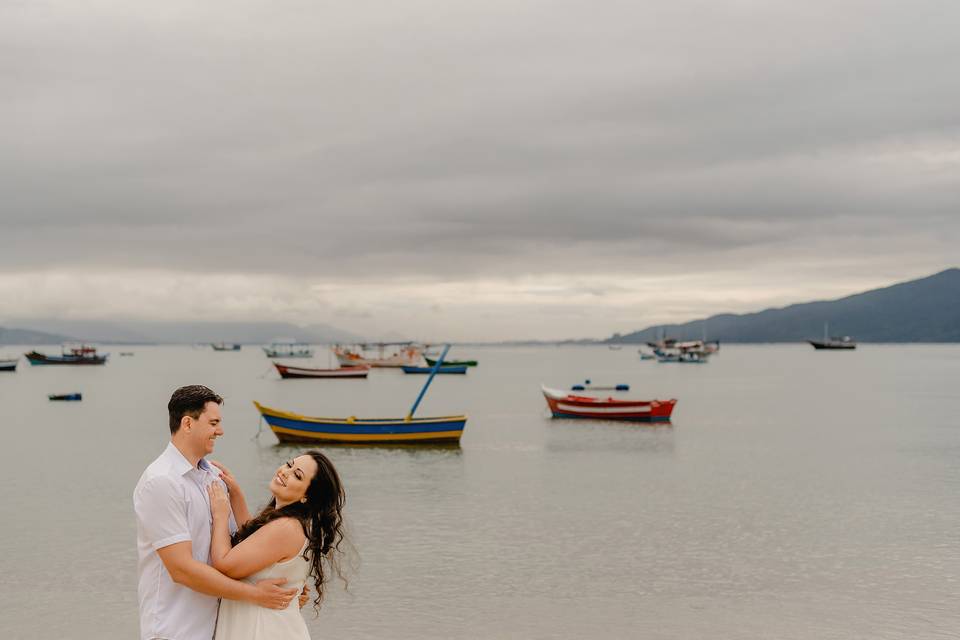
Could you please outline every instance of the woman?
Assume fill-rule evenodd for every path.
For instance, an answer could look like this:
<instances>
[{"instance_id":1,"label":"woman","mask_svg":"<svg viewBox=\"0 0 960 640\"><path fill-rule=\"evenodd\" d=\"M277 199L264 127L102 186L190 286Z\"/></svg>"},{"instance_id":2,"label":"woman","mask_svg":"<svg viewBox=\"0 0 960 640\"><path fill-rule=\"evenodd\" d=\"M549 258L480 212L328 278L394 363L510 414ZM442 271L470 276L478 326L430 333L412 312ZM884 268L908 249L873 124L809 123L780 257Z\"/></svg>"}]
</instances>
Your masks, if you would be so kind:
<instances>
[{"instance_id":1,"label":"woman","mask_svg":"<svg viewBox=\"0 0 960 640\"><path fill-rule=\"evenodd\" d=\"M211 564L227 576L252 582L268 578L287 577L286 588L303 588L309 575L313 575L316 592L314 603L317 610L324 595L325 564L340 573L336 556L343 538L341 513L344 502L344 492L336 470L328 458L320 452L309 451L281 465L268 485L274 499L255 517L251 517L242 492L230 472L217 463L230 493L229 499L219 483L212 483L208 489L212 516ZM309 632L294 601L285 610L270 610L248 603L224 599L221 603L215 636L216 640L309 640ZM227 527L231 505L240 530L231 538Z\"/></svg>"}]
</instances>

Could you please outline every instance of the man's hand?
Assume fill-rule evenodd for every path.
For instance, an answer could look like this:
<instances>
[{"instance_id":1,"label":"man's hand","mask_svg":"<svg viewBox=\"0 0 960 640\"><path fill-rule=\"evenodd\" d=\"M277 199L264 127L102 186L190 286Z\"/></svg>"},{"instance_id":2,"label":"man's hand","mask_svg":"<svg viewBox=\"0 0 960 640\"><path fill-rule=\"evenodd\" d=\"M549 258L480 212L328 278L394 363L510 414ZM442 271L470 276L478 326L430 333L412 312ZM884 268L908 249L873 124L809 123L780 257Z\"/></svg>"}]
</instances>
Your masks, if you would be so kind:
<instances>
[{"instance_id":1,"label":"man's hand","mask_svg":"<svg viewBox=\"0 0 960 640\"><path fill-rule=\"evenodd\" d=\"M276 609L286 609L290 602L297 593L297 589L283 589L279 587L288 581L284 578L272 578L259 581L255 585L257 592L254 602L260 606L265 608Z\"/></svg>"},{"instance_id":2,"label":"man's hand","mask_svg":"<svg viewBox=\"0 0 960 640\"><path fill-rule=\"evenodd\" d=\"M239 490L239 486L235 478L229 470L223 465L217 461L211 460L209 462L220 471L220 477L226 485L229 492L233 492Z\"/></svg>"},{"instance_id":3,"label":"man's hand","mask_svg":"<svg viewBox=\"0 0 960 640\"><path fill-rule=\"evenodd\" d=\"M210 499L210 503L211 513L214 520L225 520L229 517L230 509L230 504L228 496L221 485L216 482L211 482L207 487L208 494Z\"/></svg>"},{"instance_id":4,"label":"man's hand","mask_svg":"<svg viewBox=\"0 0 960 640\"><path fill-rule=\"evenodd\" d=\"M299 608L303 608L309 600L309 594L310 590L308 586L305 585L302 591L299 596Z\"/></svg>"}]
</instances>

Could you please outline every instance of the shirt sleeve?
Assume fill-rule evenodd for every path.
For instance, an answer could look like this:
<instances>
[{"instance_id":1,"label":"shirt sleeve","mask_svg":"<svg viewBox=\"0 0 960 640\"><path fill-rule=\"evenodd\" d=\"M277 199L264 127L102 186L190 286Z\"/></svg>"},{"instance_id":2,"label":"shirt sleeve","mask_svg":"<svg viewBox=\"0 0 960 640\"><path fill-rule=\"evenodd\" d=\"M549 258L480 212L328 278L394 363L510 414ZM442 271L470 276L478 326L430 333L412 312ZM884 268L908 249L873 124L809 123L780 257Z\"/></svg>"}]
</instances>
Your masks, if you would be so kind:
<instances>
[{"instance_id":1,"label":"shirt sleeve","mask_svg":"<svg viewBox=\"0 0 960 640\"><path fill-rule=\"evenodd\" d=\"M191 539L187 518L187 511L182 489L170 478L160 476L144 484L135 499L135 509L138 521L146 538L155 550Z\"/></svg>"}]
</instances>

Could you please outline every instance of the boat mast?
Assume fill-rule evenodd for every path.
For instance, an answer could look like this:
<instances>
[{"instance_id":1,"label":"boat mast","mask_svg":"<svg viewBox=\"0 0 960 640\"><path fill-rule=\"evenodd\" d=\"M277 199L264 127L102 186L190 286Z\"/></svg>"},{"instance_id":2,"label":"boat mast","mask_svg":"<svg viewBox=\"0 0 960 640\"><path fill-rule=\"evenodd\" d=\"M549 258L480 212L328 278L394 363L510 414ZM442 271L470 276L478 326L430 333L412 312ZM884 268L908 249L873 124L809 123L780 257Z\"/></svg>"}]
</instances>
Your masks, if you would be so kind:
<instances>
[{"instance_id":1,"label":"boat mast","mask_svg":"<svg viewBox=\"0 0 960 640\"><path fill-rule=\"evenodd\" d=\"M428 378L420 392L416 400L405 419L408 422L412 420L414 414L436 374L440 368L450 348L450 344L447 344L433 366Z\"/></svg>"}]
</instances>

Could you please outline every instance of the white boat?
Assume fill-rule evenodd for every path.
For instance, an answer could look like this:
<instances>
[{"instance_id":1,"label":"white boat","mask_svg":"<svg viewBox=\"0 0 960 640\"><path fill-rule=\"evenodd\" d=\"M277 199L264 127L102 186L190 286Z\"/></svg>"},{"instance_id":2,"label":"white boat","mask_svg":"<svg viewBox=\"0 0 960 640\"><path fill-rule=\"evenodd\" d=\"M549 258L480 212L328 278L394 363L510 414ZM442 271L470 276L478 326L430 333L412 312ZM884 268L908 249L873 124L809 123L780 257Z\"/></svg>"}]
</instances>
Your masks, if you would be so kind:
<instances>
[{"instance_id":1,"label":"white boat","mask_svg":"<svg viewBox=\"0 0 960 640\"><path fill-rule=\"evenodd\" d=\"M313 356L314 352L312 348L305 344L292 341L277 341L263 348L267 357L276 358L309 358Z\"/></svg>"},{"instance_id":2,"label":"white boat","mask_svg":"<svg viewBox=\"0 0 960 640\"><path fill-rule=\"evenodd\" d=\"M418 346L411 342L401 342L399 343L368 343L348 345L336 345L331 348L341 366L349 366L366 365L371 367L388 368L396 368L421 364L422 349Z\"/></svg>"}]
</instances>

